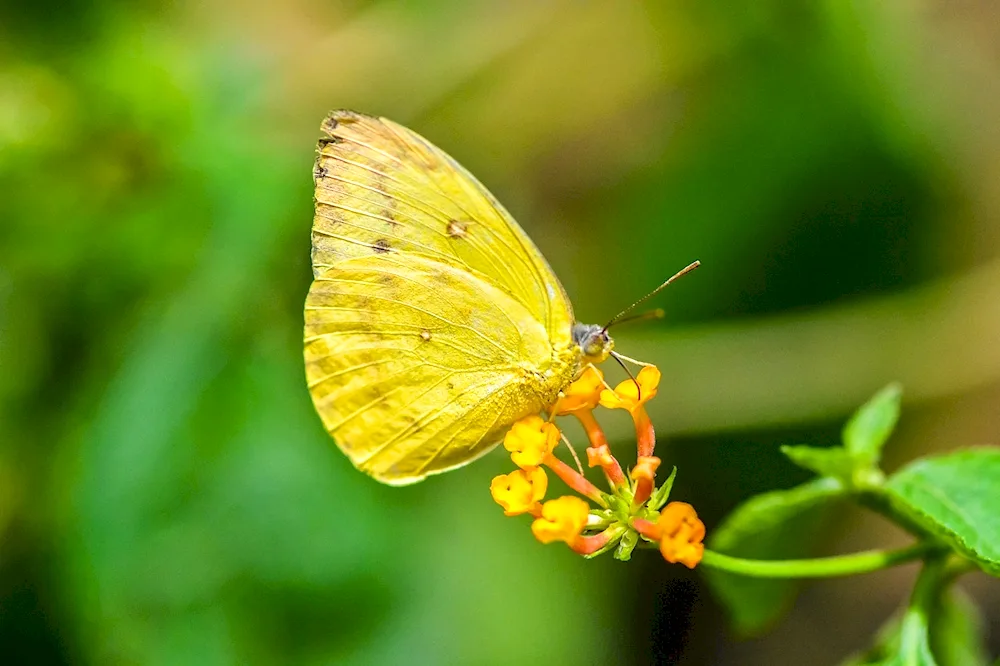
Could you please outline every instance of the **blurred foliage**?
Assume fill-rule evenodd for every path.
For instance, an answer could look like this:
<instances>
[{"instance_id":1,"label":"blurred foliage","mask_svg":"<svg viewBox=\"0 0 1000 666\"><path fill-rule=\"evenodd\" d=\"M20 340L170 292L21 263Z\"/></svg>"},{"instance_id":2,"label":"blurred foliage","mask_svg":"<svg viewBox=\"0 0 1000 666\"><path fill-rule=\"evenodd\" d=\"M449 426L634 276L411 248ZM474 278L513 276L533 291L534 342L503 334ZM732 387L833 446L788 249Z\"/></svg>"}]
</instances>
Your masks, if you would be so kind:
<instances>
[{"instance_id":1,"label":"blurred foliage","mask_svg":"<svg viewBox=\"0 0 1000 666\"><path fill-rule=\"evenodd\" d=\"M600 321L694 257L706 266L668 293L669 322L619 339L619 348L677 372L676 401L697 415L667 462L680 467L675 496L692 500L710 524L754 490L790 486L803 478L782 460L777 443L833 441L835 417L886 380L898 376L921 397L954 396L998 382L997 316L976 306L996 295L997 172L995 13L977 4L760 1L736 11L721 2L466 2L118 3L0 3L0 641L15 663L544 663L753 661L753 653L713 647L719 618L705 614L691 581L651 560L645 570L579 560L563 549L533 547L526 529L500 517L486 487L503 462L492 456L462 472L402 490L377 487L334 451L309 404L301 369L301 303L307 287L312 152L319 122L329 108L346 107L389 116L429 136L493 188L549 257L586 321ZM941 329L909 325L891 376L868 358L886 356L893 341L861 336L825 310L873 297L861 320L895 322L915 307L960 324L962 348L931 354ZM911 307L884 295L980 265L982 277L929 290ZM769 344L741 350L755 317L794 309L819 325L778 318ZM823 652L814 645L788 645L786 663L803 663ZM688 340L704 341L686 360L669 355ZM770 412L769 396L792 393L798 399ZM851 341L843 355L827 352L839 340Z\"/></svg>"},{"instance_id":2,"label":"blurred foliage","mask_svg":"<svg viewBox=\"0 0 1000 666\"><path fill-rule=\"evenodd\" d=\"M892 383L878 392L852 415L842 431L843 446L817 448L806 445L780 447L793 463L818 474L817 478L788 490L769 491L752 497L733 510L711 535L702 565L705 578L728 614L734 631L745 636L758 635L775 625L793 603L800 582L785 576L774 580L756 566L792 567L788 560L809 556L834 517L851 501L870 509L913 535L924 548L922 568L901 621L880 630L865 664L962 664L984 666L988 663L979 611L975 603L948 588L961 575L977 568L996 576L1000 541L995 506L1000 490L1000 447L977 447L915 460L887 478L878 464L884 447L900 417L901 386ZM804 561L822 568L813 575L829 575L831 562L844 566L844 559L835 557ZM711 563L722 553L754 558L720 565ZM882 550L877 559L883 568L889 556Z\"/></svg>"}]
</instances>

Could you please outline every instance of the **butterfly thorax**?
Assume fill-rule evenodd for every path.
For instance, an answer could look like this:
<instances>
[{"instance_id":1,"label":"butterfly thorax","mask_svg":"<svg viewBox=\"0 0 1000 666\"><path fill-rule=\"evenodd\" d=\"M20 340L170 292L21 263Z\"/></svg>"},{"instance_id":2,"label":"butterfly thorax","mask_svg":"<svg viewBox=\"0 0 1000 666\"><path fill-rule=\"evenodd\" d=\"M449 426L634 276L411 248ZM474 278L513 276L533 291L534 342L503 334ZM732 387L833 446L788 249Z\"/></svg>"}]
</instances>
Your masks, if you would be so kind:
<instances>
[{"instance_id":1,"label":"butterfly thorax","mask_svg":"<svg viewBox=\"0 0 1000 666\"><path fill-rule=\"evenodd\" d=\"M571 333L573 341L578 345L582 355L581 363L585 364L589 363L598 364L606 360L614 348L614 341L609 335L606 328L599 325L588 325L577 322L573 324Z\"/></svg>"}]
</instances>

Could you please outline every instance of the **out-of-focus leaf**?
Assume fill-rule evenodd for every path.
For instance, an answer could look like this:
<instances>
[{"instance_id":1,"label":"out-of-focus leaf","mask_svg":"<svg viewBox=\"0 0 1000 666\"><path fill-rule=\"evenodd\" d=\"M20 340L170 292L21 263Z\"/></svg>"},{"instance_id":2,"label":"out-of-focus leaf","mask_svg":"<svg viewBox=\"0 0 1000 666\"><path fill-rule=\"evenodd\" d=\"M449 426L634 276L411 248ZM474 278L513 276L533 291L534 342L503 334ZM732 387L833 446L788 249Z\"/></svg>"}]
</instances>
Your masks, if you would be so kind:
<instances>
[{"instance_id":1,"label":"out-of-focus leaf","mask_svg":"<svg viewBox=\"0 0 1000 666\"><path fill-rule=\"evenodd\" d=\"M982 618L974 602L959 589L950 589L940 600L934 608L930 621L929 640L930 651L939 666L986 666L990 663L982 634L983 626ZM881 627L872 647L860 655L855 655L842 662L841 666L871 666L899 664L901 617L895 615ZM919 645L925 643L918 638Z\"/></svg>"},{"instance_id":2,"label":"out-of-focus leaf","mask_svg":"<svg viewBox=\"0 0 1000 666\"><path fill-rule=\"evenodd\" d=\"M901 641L904 645L898 654L877 666L940 666L930 649L927 633L921 632L907 636L901 633Z\"/></svg>"},{"instance_id":3,"label":"out-of-focus leaf","mask_svg":"<svg viewBox=\"0 0 1000 666\"><path fill-rule=\"evenodd\" d=\"M741 557L764 559L783 559L807 556L814 541L828 523L828 515L845 491L844 485L833 478L821 478L788 490L773 491L752 498L737 508L711 535L708 546L720 552ZM783 614L793 600L797 590L797 582L787 580L763 580L706 569L705 574L712 589L727 609L735 631L742 635L753 635L765 630Z\"/></svg>"},{"instance_id":4,"label":"out-of-focus leaf","mask_svg":"<svg viewBox=\"0 0 1000 666\"><path fill-rule=\"evenodd\" d=\"M853 473L854 463L847 451L841 447L822 448L803 445L795 446L782 446L781 450L792 462L801 467L821 475L849 481Z\"/></svg>"},{"instance_id":5,"label":"out-of-focus leaf","mask_svg":"<svg viewBox=\"0 0 1000 666\"><path fill-rule=\"evenodd\" d=\"M942 599L932 615L930 629L930 644L933 652L941 666L987 666L989 662L988 650L983 635L984 623L978 607L972 599L958 589L952 589Z\"/></svg>"},{"instance_id":6,"label":"out-of-focus leaf","mask_svg":"<svg viewBox=\"0 0 1000 666\"><path fill-rule=\"evenodd\" d=\"M899 645L900 627L901 619L897 613L884 623L878 632L872 646L860 654L853 654L843 661L839 666L872 666L884 663L897 653Z\"/></svg>"},{"instance_id":7,"label":"out-of-focus leaf","mask_svg":"<svg viewBox=\"0 0 1000 666\"><path fill-rule=\"evenodd\" d=\"M878 392L853 415L844 428L843 437L845 448L856 461L869 465L874 465L879 461L883 447L898 421L900 409L901 389L900 384L892 383Z\"/></svg>"},{"instance_id":8,"label":"out-of-focus leaf","mask_svg":"<svg viewBox=\"0 0 1000 666\"><path fill-rule=\"evenodd\" d=\"M890 477L885 486L893 505L917 523L942 538L989 573L1000 576L1000 452L1000 448L978 448L916 461Z\"/></svg>"},{"instance_id":9,"label":"out-of-focus leaf","mask_svg":"<svg viewBox=\"0 0 1000 666\"><path fill-rule=\"evenodd\" d=\"M884 445L898 420L899 414L901 390L898 384L890 384L875 395L852 415L843 430L844 447L821 448L808 446L785 446L780 450L797 465L821 475L839 479L849 486L858 486L873 482L880 483L884 476L877 466Z\"/></svg>"}]
</instances>

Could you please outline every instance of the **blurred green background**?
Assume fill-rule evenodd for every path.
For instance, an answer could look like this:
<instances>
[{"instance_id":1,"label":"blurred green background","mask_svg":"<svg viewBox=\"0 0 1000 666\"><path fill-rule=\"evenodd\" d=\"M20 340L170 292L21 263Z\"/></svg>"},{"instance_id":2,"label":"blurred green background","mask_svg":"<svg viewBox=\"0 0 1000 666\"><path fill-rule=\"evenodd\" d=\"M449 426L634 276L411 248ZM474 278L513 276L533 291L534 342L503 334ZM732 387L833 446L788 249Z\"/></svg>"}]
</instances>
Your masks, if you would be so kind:
<instances>
[{"instance_id":1,"label":"blurred green background","mask_svg":"<svg viewBox=\"0 0 1000 666\"><path fill-rule=\"evenodd\" d=\"M320 121L330 108L352 108L406 123L454 155L494 191L536 241L566 285L582 321L603 321L693 258L704 266L661 296L667 320L618 332L618 349L661 366L665 380L652 409L664 462L681 468L673 496L696 505L710 529L745 496L804 479L776 451L780 443L835 443L843 417L877 388L897 378L906 389L902 427L887 451L889 469L916 454L1000 440L1000 14L990 2L927 0L581 2L322 2L98 2L0 2L0 644L6 664L834 664L866 641L908 592L913 568L808 586L788 619L767 637L737 642L697 575L643 551L630 563L584 561L562 547L536 544L525 520L505 519L487 491L490 477L510 467L502 454L412 488L384 488L355 471L324 433L305 388L301 355L302 303L310 281L311 167ZM829 553L905 542L876 518L851 514L820 545ZM965 583L993 622L993 654L1000 652L1000 591L995 581L973 577ZM628 422L607 419L628 460Z\"/></svg>"}]
</instances>

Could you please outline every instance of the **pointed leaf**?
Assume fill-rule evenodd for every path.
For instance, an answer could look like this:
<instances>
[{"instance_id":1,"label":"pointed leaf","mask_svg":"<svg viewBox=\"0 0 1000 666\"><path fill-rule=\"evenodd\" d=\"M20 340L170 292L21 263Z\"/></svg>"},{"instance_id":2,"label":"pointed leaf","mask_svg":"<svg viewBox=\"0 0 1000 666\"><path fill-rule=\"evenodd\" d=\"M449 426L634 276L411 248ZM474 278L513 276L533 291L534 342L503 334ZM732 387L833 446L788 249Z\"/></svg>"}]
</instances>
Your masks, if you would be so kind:
<instances>
[{"instance_id":1,"label":"pointed leaf","mask_svg":"<svg viewBox=\"0 0 1000 666\"><path fill-rule=\"evenodd\" d=\"M853 415L844 428L843 437L845 447L851 456L867 465L874 465L880 460L882 448L893 430L899 418L901 393L900 384L892 383L878 392Z\"/></svg>"},{"instance_id":2,"label":"pointed leaf","mask_svg":"<svg viewBox=\"0 0 1000 666\"><path fill-rule=\"evenodd\" d=\"M854 462L846 450L841 447L822 448L803 445L796 446L781 446L781 452L797 465L820 475L832 477L847 481L853 476Z\"/></svg>"},{"instance_id":3,"label":"pointed leaf","mask_svg":"<svg viewBox=\"0 0 1000 666\"><path fill-rule=\"evenodd\" d=\"M765 559L782 559L809 556L814 540L825 530L830 514L845 491L844 485L833 478L821 478L788 490L774 491L751 498L730 514L710 537L709 546L717 551L737 556ZM706 568L704 572L710 586L728 611L733 627L738 634L749 635L760 633L779 618L793 601L797 590L797 582L788 580L766 580L740 576Z\"/></svg>"},{"instance_id":4,"label":"pointed leaf","mask_svg":"<svg viewBox=\"0 0 1000 666\"><path fill-rule=\"evenodd\" d=\"M666 504L670 494L677 472L677 467L674 466L669 476L654 492L647 504L652 510L658 510Z\"/></svg>"},{"instance_id":5,"label":"pointed leaf","mask_svg":"<svg viewBox=\"0 0 1000 666\"><path fill-rule=\"evenodd\" d=\"M942 538L962 554L976 562L982 569L994 575L1000 575L1000 460L1000 447L965 450L937 457L916 461L890 477L885 486L892 505L915 522Z\"/></svg>"}]
</instances>

